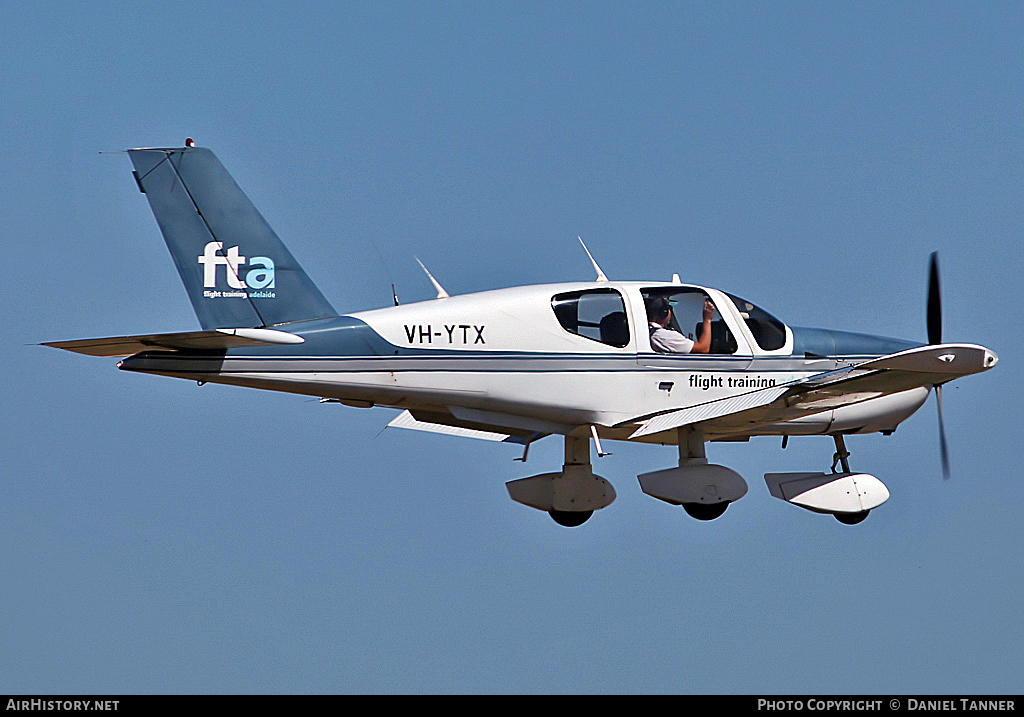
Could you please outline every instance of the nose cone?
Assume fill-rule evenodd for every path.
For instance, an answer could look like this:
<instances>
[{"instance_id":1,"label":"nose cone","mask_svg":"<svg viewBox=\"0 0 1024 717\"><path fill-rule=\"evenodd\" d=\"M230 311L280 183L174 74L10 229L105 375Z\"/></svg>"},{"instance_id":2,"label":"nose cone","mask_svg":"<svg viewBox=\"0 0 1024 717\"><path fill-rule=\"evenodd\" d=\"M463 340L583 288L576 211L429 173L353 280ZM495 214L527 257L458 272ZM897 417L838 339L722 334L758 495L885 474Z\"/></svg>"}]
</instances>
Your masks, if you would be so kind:
<instances>
[{"instance_id":1,"label":"nose cone","mask_svg":"<svg viewBox=\"0 0 1024 717\"><path fill-rule=\"evenodd\" d=\"M993 351L986 349L984 353L983 361L983 365L985 369L989 369L993 367L998 363L999 359L997 355Z\"/></svg>"}]
</instances>

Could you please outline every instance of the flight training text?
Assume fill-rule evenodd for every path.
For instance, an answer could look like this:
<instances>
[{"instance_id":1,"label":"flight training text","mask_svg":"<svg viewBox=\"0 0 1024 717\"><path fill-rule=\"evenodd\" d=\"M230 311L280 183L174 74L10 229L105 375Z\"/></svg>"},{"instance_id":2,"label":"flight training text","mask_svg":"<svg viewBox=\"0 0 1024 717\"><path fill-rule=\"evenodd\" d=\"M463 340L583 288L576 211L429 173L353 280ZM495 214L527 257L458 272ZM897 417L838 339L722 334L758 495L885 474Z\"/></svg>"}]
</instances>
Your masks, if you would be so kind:
<instances>
[{"instance_id":1,"label":"flight training text","mask_svg":"<svg viewBox=\"0 0 1024 717\"><path fill-rule=\"evenodd\" d=\"M707 390L714 388L766 388L776 386L776 378L766 378L759 375L755 376L737 376L694 373L689 375L689 387Z\"/></svg>"}]
</instances>

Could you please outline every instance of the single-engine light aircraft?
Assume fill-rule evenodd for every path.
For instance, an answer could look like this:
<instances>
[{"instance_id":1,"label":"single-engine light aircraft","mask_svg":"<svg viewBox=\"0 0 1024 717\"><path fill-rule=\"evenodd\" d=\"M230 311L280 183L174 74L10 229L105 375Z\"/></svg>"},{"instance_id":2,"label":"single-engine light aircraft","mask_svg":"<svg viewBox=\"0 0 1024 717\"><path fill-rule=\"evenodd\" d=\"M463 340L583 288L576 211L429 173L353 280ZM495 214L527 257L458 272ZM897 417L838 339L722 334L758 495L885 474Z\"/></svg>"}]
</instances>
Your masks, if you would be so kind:
<instances>
[{"instance_id":1,"label":"single-engine light aircraft","mask_svg":"<svg viewBox=\"0 0 1024 717\"><path fill-rule=\"evenodd\" d=\"M781 435L783 449L791 436L830 435L836 446L830 471L765 474L769 493L784 501L853 525L890 497L878 478L850 470L845 435L892 432L936 391L943 470L948 475L940 387L953 379L991 369L999 360L994 352L974 344L942 343L937 255L931 257L927 310L928 344L826 329L791 327L747 300L714 288L672 281L610 281L592 258L596 281L517 287L452 297L428 274L439 294L434 300L369 310L339 316L212 152L187 141L184 148L128 149L135 181L147 198L199 320L201 331L52 342L45 345L90 355L123 358L117 365L121 370L300 394L357 407L381 406L401 410L390 426L522 444L524 462L531 443L550 435L564 437L563 468L506 483L512 500L548 513L562 526L578 526L617 497L612 485L592 470L591 450L606 456L602 441L632 441L678 446L678 465L637 476L643 493L683 508L698 520L714 520L748 491L747 483L736 471L707 461L705 443Z\"/></svg>"}]
</instances>

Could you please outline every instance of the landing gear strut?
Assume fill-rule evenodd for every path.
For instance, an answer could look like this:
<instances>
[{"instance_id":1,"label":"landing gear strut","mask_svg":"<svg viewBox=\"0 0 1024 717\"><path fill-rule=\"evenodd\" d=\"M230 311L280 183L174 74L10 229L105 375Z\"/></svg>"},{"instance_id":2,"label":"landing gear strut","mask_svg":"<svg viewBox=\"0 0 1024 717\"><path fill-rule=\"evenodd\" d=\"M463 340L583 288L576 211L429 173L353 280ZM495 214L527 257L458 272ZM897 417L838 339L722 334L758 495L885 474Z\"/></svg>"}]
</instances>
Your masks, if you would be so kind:
<instances>
[{"instance_id":1,"label":"landing gear strut","mask_svg":"<svg viewBox=\"0 0 1024 717\"><path fill-rule=\"evenodd\" d=\"M850 473L850 468L848 459L851 454L846 448L844 439L842 435L837 433L833 436L836 447L836 451L834 455L831 470L833 474L837 474L836 465L841 465L843 473ZM834 513L834 517L841 523L847 525L854 525L860 523L868 516L870 509L852 513Z\"/></svg>"},{"instance_id":2,"label":"landing gear strut","mask_svg":"<svg viewBox=\"0 0 1024 717\"><path fill-rule=\"evenodd\" d=\"M862 522L871 510L885 502L889 497L888 489L875 477L868 474L851 472L848 459L850 454L845 445L844 438L841 434L833 434L836 448L830 473L781 473L765 474L765 479L772 495L785 501L817 513L832 514L840 523L852 525Z\"/></svg>"},{"instance_id":3,"label":"landing gear strut","mask_svg":"<svg viewBox=\"0 0 1024 717\"><path fill-rule=\"evenodd\" d=\"M843 472L849 473L850 469L848 459L851 454L846 448L842 434L835 434L833 437L837 449L833 457L833 462L831 468L832 473L837 473L837 464L841 464Z\"/></svg>"},{"instance_id":4,"label":"landing gear strut","mask_svg":"<svg viewBox=\"0 0 1024 717\"><path fill-rule=\"evenodd\" d=\"M747 484L739 474L724 466L708 463L705 452L703 433L689 425L677 429L679 456L678 467L644 474L638 477L643 491L649 495L674 505L681 505L690 516L703 521L714 520L722 515L730 504L747 493Z\"/></svg>"},{"instance_id":5,"label":"landing gear strut","mask_svg":"<svg viewBox=\"0 0 1024 717\"><path fill-rule=\"evenodd\" d=\"M590 458L590 436L567 436L565 438L565 460L562 471L543 474L508 482L506 486L512 499L525 505L547 512L557 524L567 527L576 527L587 521L595 511L611 504L617 495L609 482L593 473ZM591 432L596 437L596 429Z\"/></svg>"}]
</instances>

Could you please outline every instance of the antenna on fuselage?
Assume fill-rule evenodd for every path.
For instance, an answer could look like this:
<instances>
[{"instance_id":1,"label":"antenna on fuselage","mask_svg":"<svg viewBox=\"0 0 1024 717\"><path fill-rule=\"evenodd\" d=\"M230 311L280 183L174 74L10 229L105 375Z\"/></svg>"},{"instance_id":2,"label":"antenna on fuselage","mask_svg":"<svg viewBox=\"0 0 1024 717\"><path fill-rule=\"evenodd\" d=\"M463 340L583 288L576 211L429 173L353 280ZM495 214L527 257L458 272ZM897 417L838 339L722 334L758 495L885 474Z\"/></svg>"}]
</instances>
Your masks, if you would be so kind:
<instances>
[{"instance_id":1,"label":"antenna on fuselage","mask_svg":"<svg viewBox=\"0 0 1024 717\"><path fill-rule=\"evenodd\" d=\"M395 284L387 264L376 242L371 239L371 242L375 250L387 276L390 282L395 307L400 305Z\"/></svg>"},{"instance_id":2,"label":"antenna on fuselage","mask_svg":"<svg viewBox=\"0 0 1024 717\"><path fill-rule=\"evenodd\" d=\"M450 298L450 296L435 278L431 274L420 260L414 256L415 259L419 264L437 291L437 299L443 299Z\"/></svg>"},{"instance_id":3,"label":"antenna on fuselage","mask_svg":"<svg viewBox=\"0 0 1024 717\"><path fill-rule=\"evenodd\" d=\"M591 262L597 274L596 282L608 282L609 280L597 263L594 259L580 236L577 236Z\"/></svg>"}]
</instances>

